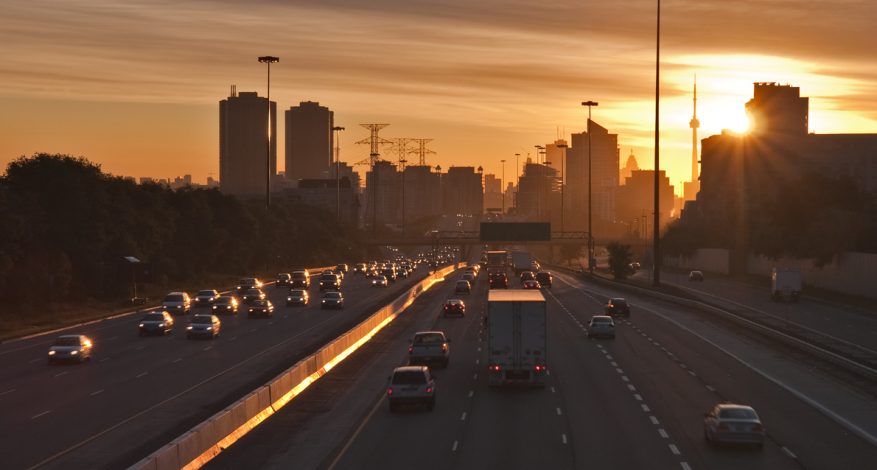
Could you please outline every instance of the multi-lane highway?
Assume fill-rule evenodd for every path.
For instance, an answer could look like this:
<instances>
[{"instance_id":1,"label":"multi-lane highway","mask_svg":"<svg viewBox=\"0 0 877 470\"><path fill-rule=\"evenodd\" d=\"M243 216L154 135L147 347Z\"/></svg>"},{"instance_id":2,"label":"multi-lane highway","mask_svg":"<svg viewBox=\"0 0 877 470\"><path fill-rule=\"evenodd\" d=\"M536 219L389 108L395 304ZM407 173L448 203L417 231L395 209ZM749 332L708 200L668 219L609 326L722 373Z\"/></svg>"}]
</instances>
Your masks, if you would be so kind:
<instances>
[{"instance_id":1,"label":"multi-lane highway","mask_svg":"<svg viewBox=\"0 0 877 470\"><path fill-rule=\"evenodd\" d=\"M546 389L490 389L485 381L485 335L481 316L487 296L484 273L467 301L468 317L444 319L438 315L444 299L452 296L452 282L422 296L408 312L320 382L208 465L214 468L612 468L722 469L727 468L858 468L877 459L877 448L802 399L824 392L838 400L857 404L864 415L875 412L872 400L797 363L798 358L699 319L695 313L674 305L628 295L634 307L630 320L619 320L616 340L587 340L584 327L589 316L600 312L607 298L621 293L557 273L553 289L545 292L549 311L549 377ZM384 396L387 376L394 366L405 364L407 340L414 331L440 328L452 339L450 367L437 370L437 402L434 412L413 409L390 414ZM703 440L702 414L720 401L742 402L756 407L768 431L764 449L713 447ZM800 369L819 380L818 391L793 374Z\"/></svg>"},{"instance_id":2,"label":"multi-lane highway","mask_svg":"<svg viewBox=\"0 0 877 470\"><path fill-rule=\"evenodd\" d=\"M387 288L373 288L363 276L348 274L343 290L347 306L342 310L321 310L316 282L311 287L311 305L304 307L285 307L286 289L266 286L265 291L277 308L273 318L248 318L244 304L237 316L222 315L222 335L214 340L187 340L184 332L188 319L178 315L173 334L165 337L138 337L139 315L130 315L0 346L0 428L5 431L0 447L0 466L9 469L28 468L41 463L47 468L117 468L131 464L266 381L355 324L425 274L419 269L411 279L399 281ZM47 366L47 349L55 335L61 334L80 333L90 336L96 345L91 363ZM200 307L192 310L208 312L210 308Z\"/></svg>"}]
</instances>

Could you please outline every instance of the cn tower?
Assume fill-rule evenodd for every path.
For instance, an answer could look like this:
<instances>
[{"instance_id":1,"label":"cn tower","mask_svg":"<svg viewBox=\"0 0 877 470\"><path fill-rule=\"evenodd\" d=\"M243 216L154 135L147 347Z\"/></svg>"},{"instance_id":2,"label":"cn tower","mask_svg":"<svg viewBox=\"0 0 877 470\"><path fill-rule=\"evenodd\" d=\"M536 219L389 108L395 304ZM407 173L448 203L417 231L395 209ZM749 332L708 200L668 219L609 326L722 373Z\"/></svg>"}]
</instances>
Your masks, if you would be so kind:
<instances>
[{"instance_id":1,"label":"cn tower","mask_svg":"<svg viewBox=\"0 0 877 470\"><path fill-rule=\"evenodd\" d=\"M692 130L692 153L691 182L694 187L698 181L698 165L697 142L697 130L699 127L699 122L696 116L696 105L697 101L696 92L696 74L694 80L694 96L693 100L694 108L694 112L693 117L690 121L690 126Z\"/></svg>"}]
</instances>

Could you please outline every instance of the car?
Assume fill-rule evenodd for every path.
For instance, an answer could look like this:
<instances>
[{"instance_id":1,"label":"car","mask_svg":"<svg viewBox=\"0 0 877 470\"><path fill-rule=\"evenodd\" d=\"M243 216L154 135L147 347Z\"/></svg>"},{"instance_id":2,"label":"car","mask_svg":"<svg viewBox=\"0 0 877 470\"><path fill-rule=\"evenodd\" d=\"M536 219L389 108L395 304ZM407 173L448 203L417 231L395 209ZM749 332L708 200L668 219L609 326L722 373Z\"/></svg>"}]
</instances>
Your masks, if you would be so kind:
<instances>
[{"instance_id":1,"label":"car","mask_svg":"<svg viewBox=\"0 0 877 470\"><path fill-rule=\"evenodd\" d=\"M239 296L245 291L251 288L260 289L263 287L263 283L259 279L251 277L241 278L236 286L235 291Z\"/></svg>"},{"instance_id":2,"label":"car","mask_svg":"<svg viewBox=\"0 0 877 470\"><path fill-rule=\"evenodd\" d=\"M623 316L630 317L630 306L627 301L623 298L610 298L604 308L605 314L611 316Z\"/></svg>"},{"instance_id":3,"label":"car","mask_svg":"<svg viewBox=\"0 0 877 470\"><path fill-rule=\"evenodd\" d=\"M278 273L275 279L275 288L284 287L288 287L291 283L292 277L290 273Z\"/></svg>"},{"instance_id":4,"label":"car","mask_svg":"<svg viewBox=\"0 0 877 470\"><path fill-rule=\"evenodd\" d=\"M453 315L465 316L465 303L460 299L448 299L445 303L443 309L443 315L446 317Z\"/></svg>"},{"instance_id":5,"label":"car","mask_svg":"<svg viewBox=\"0 0 877 470\"><path fill-rule=\"evenodd\" d=\"M325 290L339 290L341 287L341 280L338 275L332 273L327 274L321 274L319 282L319 289L321 292Z\"/></svg>"},{"instance_id":6,"label":"car","mask_svg":"<svg viewBox=\"0 0 877 470\"><path fill-rule=\"evenodd\" d=\"M333 291L324 294L321 300L321 309L328 309L332 308L337 309L344 309L344 298L341 292Z\"/></svg>"},{"instance_id":7,"label":"car","mask_svg":"<svg viewBox=\"0 0 877 470\"><path fill-rule=\"evenodd\" d=\"M534 272L530 271L522 271L520 275L520 279L521 283L528 280L535 280L536 278Z\"/></svg>"},{"instance_id":8,"label":"car","mask_svg":"<svg viewBox=\"0 0 877 470\"><path fill-rule=\"evenodd\" d=\"M587 332L587 338L594 338L605 337L613 339L615 338L615 325L612 317L604 315L593 315L588 323Z\"/></svg>"},{"instance_id":9,"label":"car","mask_svg":"<svg viewBox=\"0 0 877 470\"><path fill-rule=\"evenodd\" d=\"M271 301L262 299L254 300L248 309L248 316L250 317L258 315L261 316L269 317L273 316L275 307Z\"/></svg>"},{"instance_id":10,"label":"car","mask_svg":"<svg viewBox=\"0 0 877 470\"><path fill-rule=\"evenodd\" d=\"M366 263L358 263L354 265L353 270L354 273L363 274L367 273L367 267Z\"/></svg>"},{"instance_id":11,"label":"car","mask_svg":"<svg viewBox=\"0 0 877 470\"><path fill-rule=\"evenodd\" d=\"M388 287L389 283L388 278L387 280L386 276L380 275L376 275L372 280L372 286L375 287Z\"/></svg>"},{"instance_id":12,"label":"car","mask_svg":"<svg viewBox=\"0 0 877 470\"><path fill-rule=\"evenodd\" d=\"M462 280L465 280L470 282L470 284L474 284L475 282L475 277L474 273L469 272L465 272L461 277Z\"/></svg>"},{"instance_id":13,"label":"car","mask_svg":"<svg viewBox=\"0 0 877 470\"><path fill-rule=\"evenodd\" d=\"M220 335L221 327L221 322L217 316L204 314L196 314L191 318L190 323L186 328L187 332L187 339L191 339L197 337L209 337L210 339L214 339Z\"/></svg>"},{"instance_id":14,"label":"car","mask_svg":"<svg viewBox=\"0 0 877 470\"><path fill-rule=\"evenodd\" d=\"M173 332L174 318L166 311L157 311L146 313L139 323L139 336L160 334L161 335L165 335Z\"/></svg>"},{"instance_id":15,"label":"car","mask_svg":"<svg viewBox=\"0 0 877 470\"><path fill-rule=\"evenodd\" d=\"M311 283L310 280L310 273L306 270L299 270L291 272L291 278L289 286L291 288L299 288L308 289Z\"/></svg>"},{"instance_id":16,"label":"car","mask_svg":"<svg viewBox=\"0 0 877 470\"><path fill-rule=\"evenodd\" d=\"M522 282L522 289L540 289L541 287L540 283L536 280L534 279L530 279Z\"/></svg>"},{"instance_id":17,"label":"car","mask_svg":"<svg viewBox=\"0 0 877 470\"><path fill-rule=\"evenodd\" d=\"M463 280L458 280L455 286L454 293L464 293L469 294L471 291L471 285L469 281Z\"/></svg>"},{"instance_id":18,"label":"car","mask_svg":"<svg viewBox=\"0 0 877 470\"><path fill-rule=\"evenodd\" d=\"M241 296L243 302L247 304L251 304L257 300L265 300L267 296L266 296L265 292L260 289L255 288L251 288L244 291Z\"/></svg>"},{"instance_id":19,"label":"car","mask_svg":"<svg viewBox=\"0 0 877 470\"><path fill-rule=\"evenodd\" d=\"M447 367L449 363L450 350L449 345L450 341L442 331L424 331L415 333L413 337L409 342L408 355L408 359L409 365L423 364L427 365L432 364L437 364L443 367Z\"/></svg>"},{"instance_id":20,"label":"car","mask_svg":"<svg viewBox=\"0 0 877 470\"><path fill-rule=\"evenodd\" d=\"M704 439L710 443L724 443L751 444L760 448L764 446L765 429L758 415L752 407L745 405L730 403L723 403L715 405L709 412L704 414Z\"/></svg>"},{"instance_id":21,"label":"car","mask_svg":"<svg viewBox=\"0 0 877 470\"><path fill-rule=\"evenodd\" d=\"M541 271L536 273L536 277L535 278L539 283L541 287L551 288L553 283L553 275L549 272L545 271Z\"/></svg>"},{"instance_id":22,"label":"car","mask_svg":"<svg viewBox=\"0 0 877 470\"><path fill-rule=\"evenodd\" d=\"M389 408L391 412L397 411L400 405L417 404L424 405L429 412L434 409L436 398L435 380L431 375L429 368L425 366L404 366L395 368L392 374L388 379L387 395Z\"/></svg>"},{"instance_id":23,"label":"car","mask_svg":"<svg viewBox=\"0 0 877 470\"><path fill-rule=\"evenodd\" d=\"M397 271L394 267L390 266L382 269L379 272L379 274L384 276L391 282L395 282L399 276Z\"/></svg>"},{"instance_id":24,"label":"car","mask_svg":"<svg viewBox=\"0 0 877 470\"><path fill-rule=\"evenodd\" d=\"M219 292L214 289L210 289L206 290L199 290L194 299L195 306L208 306L212 305L215 300L220 297Z\"/></svg>"},{"instance_id":25,"label":"car","mask_svg":"<svg viewBox=\"0 0 877 470\"><path fill-rule=\"evenodd\" d=\"M508 282L508 275L503 272L494 272L489 274L489 288L493 289L496 288L503 288L507 289L509 287Z\"/></svg>"},{"instance_id":26,"label":"car","mask_svg":"<svg viewBox=\"0 0 877 470\"><path fill-rule=\"evenodd\" d=\"M237 298L230 296L221 296L212 304L212 312L216 314L221 313L228 313L237 314L239 306Z\"/></svg>"},{"instance_id":27,"label":"car","mask_svg":"<svg viewBox=\"0 0 877 470\"><path fill-rule=\"evenodd\" d=\"M91 339L84 335L62 335L57 337L49 348L48 355L48 363L51 364L58 362L65 361L82 362L91 360L92 356L93 343Z\"/></svg>"},{"instance_id":28,"label":"car","mask_svg":"<svg viewBox=\"0 0 877 470\"><path fill-rule=\"evenodd\" d=\"M163 300L161 308L174 314L179 313L189 314L191 307L191 300L188 294L184 292L172 292L167 294Z\"/></svg>"},{"instance_id":29,"label":"car","mask_svg":"<svg viewBox=\"0 0 877 470\"><path fill-rule=\"evenodd\" d=\"M689 278L689 281L696 281L703 282L704 280L704 276L703 272L698 270L693 270L695 271L690 271L688 278Z\"/></svg>"},{"instance_id":30,"label":"car","mask_svg":"<svg viewBox=\"0 0 877 470\"><path fill-rule=\"evenodd\" d=\"M303 289L291 289L287 295L286 304L287 306L298 305L304 306L309 304L309 295L307 291Z\"/></svg>"},{"instance_id":31,"label":"car","mask_svg":"<svg viewBox=\"0 0 877 470\"><path fill-rule=\"evenodd\" d=\"M337 265L335 271L340 273L345 274L349 272L349 267L346 263L342 263Z\"/></svg>"}]
</instances>

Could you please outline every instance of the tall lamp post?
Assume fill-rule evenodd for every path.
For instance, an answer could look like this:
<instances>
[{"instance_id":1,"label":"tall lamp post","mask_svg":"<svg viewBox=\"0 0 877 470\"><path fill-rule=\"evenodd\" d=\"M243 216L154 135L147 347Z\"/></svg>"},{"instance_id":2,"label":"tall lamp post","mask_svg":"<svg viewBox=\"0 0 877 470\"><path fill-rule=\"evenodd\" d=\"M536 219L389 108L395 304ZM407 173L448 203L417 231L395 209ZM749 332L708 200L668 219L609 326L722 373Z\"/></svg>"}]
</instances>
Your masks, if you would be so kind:
<instances>
[{"instance_id":1,"label":"tall lamp post","mask_svg":"<svg viewBox=\"0 0 877 470\"><path fill-rule=\"evenodd\" d=\"M660 274L661 260L660 253L659 214L659 171L660 167L659 162L659 88L660 66L660 0L657 0L656 50L656 75L655 98L655 136L654 171L654 213L653 236L653 287L660 287Z\"/></svg>"},{"instance_id":2,"label":"tall lamp post","mask_svg":"<svg viewBox=\"0 0 877 470\"><path fill-rule=\"evenodd\" d=\"M399 160L401 169L401 204L402 202L401 221L402 236L404 240L406 230L405 224L406 218L405 193L405 165L407 161L404 157Z\"/></svg>"},{"instance_id":3,"label":"tall lamp post","mask_svg":"<svg viewBox=\"0 0 877 470\"><path fill-rule=\"evenodd\" d=\"M587 106L589 111L587 124L588 142L588 257L589 273L593 274L594 270L594 252L595 246L592 228L592 169L591 146L591 108L599 104L594 101L582 102L582 106Z\"/></svg>"},{"instance_id":4,"label":"tall lamp post","mask_svg":"<svg viewBox=\"0 0 877 470\"><path fill-rule=\"evenodd\" d=\"M336 184L336 218L340 223L341 217L340 192L340 143L339 132L345 130L345 127L339 126L335 126L331 128L335 133L335 162Z\"/></svg>"},{"instance_id":5,"label":"tall lamp post","mask_svg":"<svg viewBox=\"0 0 877 470\"><path fill-rule=\"evenodd\" d=\"M506 160L502 159L501 161L502 165L502 174L501 185L502 209L502 214L504 217L505 213L505 185L504 178L505 164Z\"/></svg>"},{"instance_id":6,"label":"tall lamp post","mask_svg":"<svg viewBox=\"0 0 877 470\"><path fill-rule=\"evenodd\" d=\"M565 165L567 144L557 144L557 148L563 149L563 155L560 156L561 160L561 220L561 232L564 232L564 197L565 175Z\"/></svg>"},{"instance_id":7,"label":"tall lamp post","mask_svg":"<svg viewBox=\"0 0 877 470\"><path fill-rule=\"evenodd\" d=\"M257 58L259 62L267 64L267 130L268 136L266 148L266 209L270 207L270 191L271 169L271 126L270 87L270 67L271 63L279 62L279 58L272 56L261 56Z\"/></svg>"},{"instance_id":8,"label":"tall lamp post","mask_svg":"<svg viewBox=\"0 0 877 470\"><path fill-rule=\"evenodd\" d=\"M537 185L537 218L542 216L542 205L544 178L544 169L541 162L540 158L544 151L545 147L541 145L535 145L534 147L536 150L536 161L539 166L539 177Z\"/></svg>"}]
</instances>

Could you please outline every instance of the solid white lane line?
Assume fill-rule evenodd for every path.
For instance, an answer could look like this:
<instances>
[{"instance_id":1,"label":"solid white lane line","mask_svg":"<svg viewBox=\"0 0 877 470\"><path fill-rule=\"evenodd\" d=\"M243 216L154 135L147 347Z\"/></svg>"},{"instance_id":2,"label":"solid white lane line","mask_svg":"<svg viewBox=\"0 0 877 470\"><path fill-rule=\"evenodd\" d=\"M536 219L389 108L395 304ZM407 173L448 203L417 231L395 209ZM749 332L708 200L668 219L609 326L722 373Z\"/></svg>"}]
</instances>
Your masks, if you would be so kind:
<instances>
[{"instance_id":1,"label":"solid white lane line","mask_svg":"<svg viewBox=\"0 0 877 470\"><path fill-rule=\"evenodd\" d=\"M669 438L669 436L667 432L662 428L659 428L658 431L659 435L663 438L665 439Z\"/></svg>"},{"instance_id":2,"label":"solid white lane line","mask_svg":"<svg viewBox=\"0 0 877 470\"><path fill-rule=\"evenodd\" d=\"M671 451L674 455L680 455L680 452L678 448L673 444L669 444L669 447Z\"/></svg>"},{"instance_id":3,"label":"solid white lane line","mask_svg":"<svg viewBox=\"0 0 877 470\"><path fill-rule=\"evenodd\" d=\"M182 358L178 358L174 360L173 359L172 363L178 363L182 361L184 359Z\"/></svg>"},{"instance_id":4,"label":"solid white lane line","mask_svg":"<svg viewBox=\"0 0 877 470\"><path fill-rule=\"evenodd\" d=\"M686 462L681 462L680 464L682 469L685 470L692 470L690 465Z\"/></svg>"},{"instance_id":5,"label":"solid white lane line","mask_svg":"<svg viewBox=\"0 0 877 470\"><path fill-rule=\"evenodd\" d=\"M463 412L461 416L461 421L465 421L466 419L467 413L465 412Z\"/></svg>"},{"instance_id":6,"label":"solid white lane line","mask_svg":"<svg viewBox=\"0 0 877 470\"><path fill-rule=\"evenodd\" d=\"M0 396L5 395L9 393L11 393L15 391L17 389L9 389L9 390L2 392L0 392Z\"/></svg>"},{"instance_id":7,"label":"solid white lane line","mask_svg":"<svg viewBox=\"0 0 877 470\"><path fill-rule=\"evenodd\" d=\"M64 371L54 375L55 378L65 375L69 373L69 371Z\"/></svg>"},{"instance_id":8,"label":"solid white lane line","mask_svg":"<svg viewBox=\"0 0 877 470\"><path fill-rule=\"evenodd\" d=\"M709 385L706 385L705 388L711 392L716 392L716 389L713 387Z\"/></svg>"},{"instance_id":9,"label":"solid white lane line","mask_svg":"<svg viewBox=\"0 0 877 470\"><path fill-rule=\"evenodd\" d=\"M650 408L645 404L641 404L641 407L644 412L650 412Z\"/></svg>"},{"instance_id":10,"label":"solid white lane line","mask_svg":"<svg viewBox=\"0 0 877 470\"><path fill-rule=\"evenodd\" d=\"M203 351L207 351L213 348L211 347L213 346L208 346L204 348L203 347Z\"/></svg>"},{"instance_id":11,"label":"solid white lane line","mask_svg":"<svg viewBox=\"0 0 877 470\"><path fill-rule=\"evenodd\" d=\"M558 406L556 409L556 412L558 416L562 415L562 412L560 408Z\"/></svg>"},{"instance_id":12,"label":"solid white lane line","mask_svg":"<svg viewBox=\"0 0 877 470\"><path fill-rule=\"evenodd\" d=\"M655 425L659 425L659 423L658 419L654 416L649 416L650 421Z\"/></svg>"},{"instance_id":13,"label":"solid white lane line","mask_svg":"<svg viewBox=\"0 0 877 470\"><path fill-rule=\"evenodd\" d=\"M90 393L90 396L95 396L104 392L104 389L103 389Z\"/></svg>"},{"instance_id":14,"label":"solid white lane line","mask_svg":"<svg viewBox=\"0 0 877 470\"><path fill-rule=\"evenodd\" d=\"M34 359L27 362L31 364L33 363L45 360L44 358L38 358Z\"/></svg>"},{"instance_id":15,"label":"solid white lane line","mask_svg":"<svg viewBox=\"0 0 877 470\"><path fill-rule=\"evenodd\" d=\"M32 417L29 419L36 419L49 413L50 413L50 410L47 410Z\"/></svg>"},{"instance_id":16,"label":"solid white lane line","mask_svg":"<svg viewBox=\"0 0 877 470\"><path fill-rule=\"evenodd\" d=\"M474 395L474 390L470 390L468 396L470 398L472 398Z\"/></svg>"},{"instance_id":17,"label":"solid white lane line","mask_svg":"<svg viewBox=\"0 0 877 470\"><path fill-rule=\"evenodd\" d=\"M634 398L638 401L643 401L642 396L639 394L634 394Z\"/></svg>"},{"instance_id":18,"label":"solid white lane line","mask_svg":"<svg viewBox=\"0 0 877 470\"><path fill-rule=\"evenodd\" d=\"M797 459L797 457L791 450L784 446L783 445L782 449L785 454L789 457L793 459Z\"/></svg>"},{"instance_id":19,"label":"solid white lane line","mask_svg":"<svg viewBox=\"0 0 877 470\"><path fill-rule=\"evenodd\" d=\"M458 448L458 441L455 440L452 446L452 452L456 452Z\"/></svg>"},{"instance_id":20,"label":"solid white lane line","mask_svg":"<svg viewBox=\"0 0 877 470\"><path fill-rule=\"evenodd\" d=\"M562 440L563 444L567 444L567 438L566 434L562 434Z\"/></svg>"},{"instance_id":21,"label":"solid white lane line","mask_svg":"<svg viewBox=\"0 0 877 470\"><path fill-rule=\"evenodd\" d=\"M140 378L145 376L148 375L148 371L137 375L135 378Z\"/></svg>"}]
</instances>

